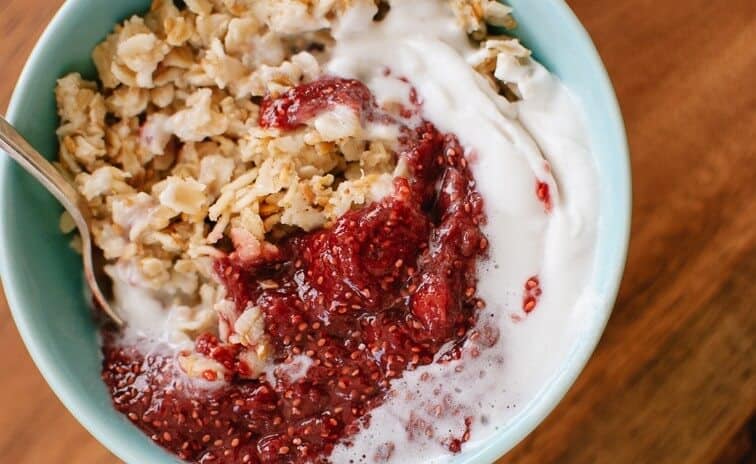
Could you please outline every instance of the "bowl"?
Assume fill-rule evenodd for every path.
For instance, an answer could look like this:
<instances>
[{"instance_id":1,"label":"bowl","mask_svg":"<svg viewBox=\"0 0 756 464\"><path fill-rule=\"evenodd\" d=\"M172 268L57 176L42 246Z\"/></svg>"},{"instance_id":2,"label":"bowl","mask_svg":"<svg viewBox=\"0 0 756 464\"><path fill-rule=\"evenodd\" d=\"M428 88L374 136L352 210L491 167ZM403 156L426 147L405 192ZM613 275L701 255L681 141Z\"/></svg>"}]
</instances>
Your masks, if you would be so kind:
<instances>
[{"instance_id":1,"label":"bowl","mask_svg":"<svg viewBox=\"0 0 756 464\"><path fill-rule=\"evenodd\" d=\"M15 323L35 363L57 396L86 429L125 462L159 464L180 462L157 446L111 406L111 400L100 377L100 356L97 332L83 295L80 261L58 229L59 204L6 156L1 156L0 169L0 274ZM558 367L527 407L508 419L494 438L478 449L467 450L453 459L455 463L491 462L511 449L540 423L559 402L589 359L609 318L624 267L630 224L630 177L627 146L622 119L607 73L586 31L562 0L509 0L520 25L515 32L543 64L561 78L579 100L583 109L600 178L600 219L593 275L590 284L600 298L581 322L581 327ZM150 0L121 0L113 3L94 0L67 0L39 40L14 90L7 117L44 156L54 159L58 147L55 132L58 122L53 91L57 77L78 70L87 78L96 77L89 53L106 36L117 22L148 9Z\"/></svg>"}]
</instances>

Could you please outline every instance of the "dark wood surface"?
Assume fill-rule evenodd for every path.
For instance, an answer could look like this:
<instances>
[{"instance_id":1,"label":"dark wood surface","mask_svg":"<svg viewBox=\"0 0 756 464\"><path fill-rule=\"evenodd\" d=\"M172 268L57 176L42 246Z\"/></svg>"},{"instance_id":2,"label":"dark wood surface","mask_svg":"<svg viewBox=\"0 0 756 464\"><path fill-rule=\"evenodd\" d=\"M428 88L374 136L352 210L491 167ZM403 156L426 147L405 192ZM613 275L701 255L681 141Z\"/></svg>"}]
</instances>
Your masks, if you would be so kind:
<instances>
[{"instance_id":1,"label":"dark wood surface","mask_svg":"<svg viewBox=\"0 0 756 464\"><path fill-rule=\"evenodd\" d=\"M614 314L594 357L558 409L528 438L500 462L505 463L754 463L754 413L756 409L756 58L756 0L572 0L571 4L593 37L613 79L625 117L631 147L634 178L634 211L631 247L627 269ZM50 463L112 463L119 462L80 427L49 390L24 349L0 295L0 462L23 464ZM0 0L0 108L5 108L21 68L34 43L61 0Z\"/></svg>"}]
</instances>

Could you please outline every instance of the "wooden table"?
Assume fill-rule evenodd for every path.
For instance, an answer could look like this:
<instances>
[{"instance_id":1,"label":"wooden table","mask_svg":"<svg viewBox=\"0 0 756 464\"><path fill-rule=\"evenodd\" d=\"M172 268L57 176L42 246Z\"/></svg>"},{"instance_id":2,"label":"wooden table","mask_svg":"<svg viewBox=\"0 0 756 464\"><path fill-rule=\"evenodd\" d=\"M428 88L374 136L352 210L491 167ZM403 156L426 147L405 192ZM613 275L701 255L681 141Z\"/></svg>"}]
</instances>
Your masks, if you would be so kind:
<instances>
[{"instance_id":1,"label":"wooden table","mask_svg":"<svg viewBox=\"0 0 756 464\"><path fill-rule=\"evenodd\" d=\"M503 459L501 463L715 463L753 462L756 401L756 108L756 0L572 0L571 4L594 38L616 86L629 133L634 177L634 211L631 250L624 280L613 317L592 360L560 406L530 437ZM53 463L113 463L118 461L83 430L50 392L23 347L0 295L0 462L22 464ZM5 108L19 72L35 40L62 0L1 0L0 5L0 108Z\"/></svg>"}]
</instances>

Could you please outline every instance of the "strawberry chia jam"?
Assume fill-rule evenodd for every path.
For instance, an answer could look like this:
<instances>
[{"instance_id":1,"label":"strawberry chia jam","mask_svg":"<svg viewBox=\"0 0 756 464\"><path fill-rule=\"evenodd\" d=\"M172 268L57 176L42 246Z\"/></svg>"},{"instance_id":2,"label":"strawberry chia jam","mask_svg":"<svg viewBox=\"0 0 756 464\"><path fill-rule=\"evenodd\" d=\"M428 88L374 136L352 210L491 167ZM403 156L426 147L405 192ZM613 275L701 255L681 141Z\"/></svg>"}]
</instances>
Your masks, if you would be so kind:
<instances>
[{"instance_id":1,"label":"strawberry chia jam","mask_svg":"<svg viewBox=\"0 0 756 464\"><path fill-rule=\"evenodd\" d=\"M485 305L476 295L476 266L487 250L488 242L479 228L485 221L482 201L456 136L440 132L427 120L411 125L402 118L399 157L407 166L408 176L395 178L392 194L361 209L346 213L328 228L291 235L251 262L231 253L215 262L215 270L240 314L249 306L258 306L264 315L266 332L273 349L273 362L279 365L303 364L297 376L278 371L255 380L245 379L247 366L238 359L238 345L223 344L211 333L198 337L195 350L222 364L233 376L220 388L204 389L185 380L171 356L143 355L138 349L114 342L115 335L106 335L103 375L117 409L163 447L192 462L310 462L326 459L336 445L370 423L370 411L384 401L392 380L417 367L456 358L456 350L476 321L477 309ZM351 108L365 121L388 121L393 118L379 109L369 89L357 80L326 78L294 88L278 98L262 102L259 125L289 131L336 105ZM457 452L470 431L448 443L449 450Z\"/></svg>"}]
</instances>

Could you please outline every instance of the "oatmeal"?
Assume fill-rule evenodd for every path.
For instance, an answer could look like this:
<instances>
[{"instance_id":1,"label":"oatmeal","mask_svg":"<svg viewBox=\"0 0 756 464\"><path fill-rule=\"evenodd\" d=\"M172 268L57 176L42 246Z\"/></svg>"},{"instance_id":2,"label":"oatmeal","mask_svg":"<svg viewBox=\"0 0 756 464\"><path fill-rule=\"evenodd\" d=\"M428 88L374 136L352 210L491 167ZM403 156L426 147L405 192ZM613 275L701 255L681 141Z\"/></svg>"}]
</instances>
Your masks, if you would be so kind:
<instances>
[{"instance_id":1,"label":"oatmeal","mask_svg":"<svg viewBox=\"0 0 756 464\"><path fill-rule=\"evenodd\" d=\"M501 33L515 26L509 7L491 0L196 0L181 2L155 0L147 14L126 19L92 52L99 78L92 82L75 73L59 79L56 95L61 122L59 168L71 179L93 210L90 226L113 284L113 305L128 323L124 330L104 329L103 377L117 408L159 445L192 462L270 462L443 460L493 433L481 398L497 412L505 400L485 397L508 381L498 374L513 340L509 325L536 318L556 304L577 305L588 272L596 208L588 192L594 182L579 124L568 95L518 41ZM62 216L60 229L70 234L70 217ZM567 168L575 173L556 184Z\"/></svg>"}]
</instances>

